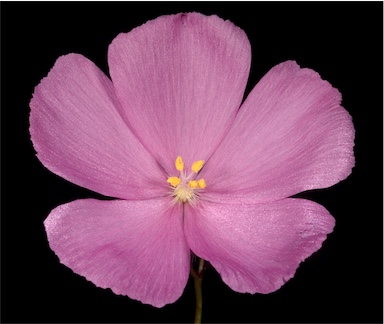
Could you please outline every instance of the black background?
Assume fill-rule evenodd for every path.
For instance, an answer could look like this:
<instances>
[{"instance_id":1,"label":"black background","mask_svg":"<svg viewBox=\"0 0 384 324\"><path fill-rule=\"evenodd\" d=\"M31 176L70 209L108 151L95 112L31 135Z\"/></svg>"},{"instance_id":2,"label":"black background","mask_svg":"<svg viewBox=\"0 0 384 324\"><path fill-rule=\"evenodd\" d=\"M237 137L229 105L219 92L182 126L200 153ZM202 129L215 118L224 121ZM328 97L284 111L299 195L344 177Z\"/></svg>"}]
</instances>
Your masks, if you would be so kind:
<instances>
[{"instance_id":1,"label":"black background","mask_svg":"<svg viewBox=\"0 0 384 324\"><path fill-rule=\"evenodd\" d=\"M29 102L33 89L48 72L58 56L72 52L80 53L88 57L107 73L107 47L114 37L160 15L188 11L199 11L206 14L216 14L232 21L247 33L253 48L253 60L247 93L271 67L288 59L294 59L302 66L314 69L341 91L344 106L352 115L356 129L356 166L348 179L329 189L300 194L324 205L335 217L337 226L321 249L300 266L295 277L277 292L267 295L251 295L232 292L222 281L213 269L207 270L203 285L204 302L203 322L363 322L382 322L383 254L382 193L383 49L383 4L379 2L264 3L190 2L131 2L39 3L1 2L1 223L1 322L192 322L194 310L194 294L192 282L188 283L184 294L176 303L158 309L96 287L60 264L48 246L42 224L50 210L60 204L80 198L93 197L100 198L97 194L71 184L46 170L35 157L28 133Z\"/></svg>"}]
</instances>

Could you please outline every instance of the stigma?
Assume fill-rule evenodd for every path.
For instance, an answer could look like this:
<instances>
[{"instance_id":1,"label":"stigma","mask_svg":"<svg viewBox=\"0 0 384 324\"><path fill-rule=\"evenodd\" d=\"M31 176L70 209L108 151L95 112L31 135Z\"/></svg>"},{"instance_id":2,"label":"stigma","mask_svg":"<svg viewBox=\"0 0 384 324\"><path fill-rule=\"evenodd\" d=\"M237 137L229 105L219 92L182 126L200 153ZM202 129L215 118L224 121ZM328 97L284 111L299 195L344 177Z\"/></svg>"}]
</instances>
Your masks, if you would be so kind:
<instances>
[{"instance_id":1,"label":"stigma","mask_svg":"<svg viewBox=\"0 0 384 324\"><path fill-rule=\"evenodd\" d=\"M187 203L185 202L193 203L198 197L200 191L206 187L205 179L196 179L197 175L204 165L204 161L200 160L193 163L191 167L191 172L187 174L182 158L178 156L175 162L175 167L178 172L179 170L179 176L174 176L168 177L167 181L170 185L172 190L172 195L174 198L174 202L178 202Z\"/></svg>"}]
</instances>

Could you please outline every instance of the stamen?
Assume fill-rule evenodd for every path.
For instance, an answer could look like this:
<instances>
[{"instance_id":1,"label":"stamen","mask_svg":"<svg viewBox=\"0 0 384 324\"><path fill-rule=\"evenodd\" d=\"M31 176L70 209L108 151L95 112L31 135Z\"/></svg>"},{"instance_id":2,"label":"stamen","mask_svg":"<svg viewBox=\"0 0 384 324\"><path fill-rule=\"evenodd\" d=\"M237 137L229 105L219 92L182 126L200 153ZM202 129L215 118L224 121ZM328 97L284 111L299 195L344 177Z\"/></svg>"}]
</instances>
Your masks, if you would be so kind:
<instances>
[{"instance_id":1,"label":"stamen","mask_svg":"<svg viewBox=\"0 0 384 324\"><path fill-rule=\"evenodd\" d=\"M179 155L176 159L175 164L176 169L179 171L183 171L184 167L184 164L181 157Z\"/></svg>"},{"instance_id":2,"label":"stamen","mask_svg":"<svg viewBox=\"0 0 384 324\"><path fill-rule=\"evenodd\" d=\"M193 163L191 168L194 173L198 173L202 168L204 164L204 160L200 160L198 161L197 161Z\"/></svg>"},{"instance_id":3,"label":"stamen","mask_svg":"<svg viewBox=\"0 0 384 324\"><path fill-rule=\"evenodd\" d=\"M177 177L170 177L167 179L168 180L166 181L174 187L176 187L181 183L181 179Z\"/></svg>"},{"instance_id":4,"label":"stamen","mask_svg":"<svg viewBox=\"0 0 384 324\"><path fill-rule=\"evenodd\" d=\"M184 172L184 164L182 159L179 155L175 161L175 166L179 173L179 177L175 176L168 177L167 182L173 187L172 191L173 201L174 203L179 202L185 203L187 202L193 204L199 199L200 194L200 190L205 188L206 184L204 179L194 179L199 176L197 174L203 167L205 161L201 160L197 161L192 164L191 169L194 172Z\"/></svg>"},{"instance_id":5,"label":"stamen","mask_svg":"<svg viewBox=\"0 0 384 324\"><path fill-rule=\"evenodd\" d=\"M198 187L198 181L194 180L190 180L192 181L189 181L188 186L193 189L199 188Z\"/></svg>"},{"instance_id":6,"label":"stamen","mask_svg":"<svg viewBox=\"0 0 384 324\"><path fill-rule=\"evenodd\" d=\"M206 186L205 180L204 179L200 179L197 181L198 185L199 188L204 189Z\"/></svg>"}]
</instances>

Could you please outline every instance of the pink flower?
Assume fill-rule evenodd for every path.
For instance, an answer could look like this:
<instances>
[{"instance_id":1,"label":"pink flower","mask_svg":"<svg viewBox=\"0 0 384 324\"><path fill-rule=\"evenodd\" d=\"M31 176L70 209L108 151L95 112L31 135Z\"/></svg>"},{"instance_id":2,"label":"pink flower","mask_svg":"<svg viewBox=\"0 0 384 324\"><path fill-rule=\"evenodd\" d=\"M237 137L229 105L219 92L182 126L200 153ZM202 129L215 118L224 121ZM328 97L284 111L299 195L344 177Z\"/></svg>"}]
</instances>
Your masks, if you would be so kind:
<instances>
[{"instance_id":1,"label":"pink flower","mask_svg":"<svg viewBox=\"0 0 384 324\"><path fill-rule=\"evenodd\" d=\"M115 38L109 47L108 58L111 80L89 60L79 54L69 54L59 58L52 69L36 88L31 101L30 132L38 158L52 172L80 186L117 199L113 200L82 199L65 204L53 209L45 222L49 245L63 263L98 286L158 307L175 301L181 296L188 280L192 252L211 263L228 286L237 292L268 293L277 290L292 277L300 263L317 250L334 227L334 219L324 207L311 201L287 197L306 190L329 187L346 178L354 165L354 129L350 115L341 105L341 94L313 70L300 68L294 61L284 62L272 68L260 81L242 104L251 61L250 44L244 32L230 22L216 17L189 13L160 17Z\"/></svg>"}]
</instances>

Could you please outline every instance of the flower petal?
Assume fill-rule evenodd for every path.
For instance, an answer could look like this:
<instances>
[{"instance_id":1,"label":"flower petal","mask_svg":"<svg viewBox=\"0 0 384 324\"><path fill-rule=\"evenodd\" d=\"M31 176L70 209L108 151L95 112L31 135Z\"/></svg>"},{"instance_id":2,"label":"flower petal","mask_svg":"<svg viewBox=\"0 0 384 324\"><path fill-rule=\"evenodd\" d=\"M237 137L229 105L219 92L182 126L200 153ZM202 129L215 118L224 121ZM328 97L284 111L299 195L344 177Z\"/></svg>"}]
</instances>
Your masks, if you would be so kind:
<instances>
[{"instance_id":1,"label":"flower petal","mask_svg":"<svg viewBox=\"0 0 384 324\"><path fill-rule=\"evenodd\" d=\"M122 113L135 133L149 151L169 173L174 173L174 162L177 156L181 156L188 167L195 161L207 159L212 153L225 133L242 101L248 76L251 58L250 44L244 32L230 22L215 16L208 17L198 13L188 13L160 17L132 30L128 33L118 35L109 47L109 64L111 77L117 93L124 109Z\"/></svg>"},{"instance_id":2,"label":"flower petal","mask_svg":"<svg viewBox=\"0 0 384 324\"><path fill-rule=\"evenodd\" d=\"M329 187L344 179L349 175L354 164L353 148L354 144L354 129L351 117L345 109L340 106L341 94L311 69L301 69L295 62L289 61L276 66L267 73L252 91L241 108L232 127L201 173L207 184L207 195L209 190L214 191L212 199L226 199L225 194L230 194L249 202L261 202L284 198L306 190Z\"/></svg>"},{"instance_id":3,"label":"flower petal","mask_svg":"<svg viewBox=\"0 0 384 324\"><path fill-rule=\"evenodd\" d=\"M228 204L218 204L200 200L200 208L186 208L185 229L187 241L193 252L200 257L210 262L220 274L224 282L235 291L253 293L270 293L280 288L288 279L292 278L300 262L319 249L327 234L331 232L334 226L334 219L325 208L318 204L307 200L289 198L269 203L261 204L239 204L235 201L228 200Z\"/></svg>"},{"instance_id":4,"label":"flower petal","mask_svg":"<svg viewBox=\"0 0 384 324\"><path fill-rule=\"evenodd\" d=\"M121 198L150 198L158 196L163 193L162 185L165 177L155 161L128 128L116 109L119 104L115 96L111 81L90 61L81 55L69 54L58 59L50 72L35 89L31 102L30 127L31 138L40 160L48 169L66 179L81 186L105 195Z\"/></svg>"},{"instance_id":5,"label":"flower petal","mask_svg":"<svg viewBox=\"0 0 384 324\"><path fill-rule=\"evenodd\" d=\"M190 253L184 237L182 226L182 212L180 204L168 209L169 201L165 199L158 199L138 201L126 201L122 200L104 201L88 199L76 201L60 206L53 210L45 222L46 229L50 246L63 264L69 267L76 273L85 277L97 286L104 288L111 288L114 293L128 296L157 307L161 307L178 299L184 290L189 275L190 259Z\"/></svg>"}]
</instances>

